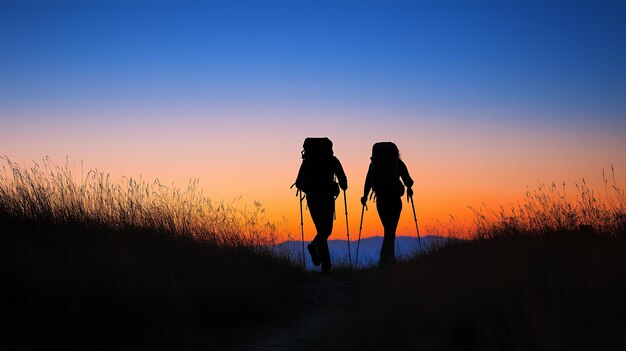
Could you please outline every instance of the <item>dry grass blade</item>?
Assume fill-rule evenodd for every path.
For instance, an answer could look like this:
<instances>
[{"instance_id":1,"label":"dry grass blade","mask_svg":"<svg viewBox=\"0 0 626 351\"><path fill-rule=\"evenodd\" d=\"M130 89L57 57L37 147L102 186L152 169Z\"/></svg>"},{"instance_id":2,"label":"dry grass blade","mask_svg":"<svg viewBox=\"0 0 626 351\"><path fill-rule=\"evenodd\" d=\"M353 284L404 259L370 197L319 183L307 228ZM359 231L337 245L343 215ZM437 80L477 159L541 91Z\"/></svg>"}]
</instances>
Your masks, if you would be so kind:
<instances>
[{"instance_id":1,"label":"dry grass blade","mask_svg":"<svg viewBox=\"0 0 626 351\"><path fill-rule=\"evenodd\" d=\"M229 246L264 247L275 243L279 234L280 227L266 219L261 204L256 202L251 210L238 208L238 199L229 204L222 202L217 203L202 194L198 187L198 179L191 180L184 191L174 186L164 186L158 179L150 183L140 178L123 177L119 184L113 183L108 173L91 170L77 182L67 160L63 167L55 165L47 156L41 165L36 163L30 168L22 167L5 156L0 158L6 163L0 176L0 211L18 218L50 221L56 223L77 222L117 229L135 228L190 237Z\"/></svg>"},{"instance_id":2,"label":"dry grass blade","mask_svg":"<svg viewBox=\"0 0 626 351\"><path fill-rule=\"evenodd\" d=\"M568 196L566 184L557 185L553 182L549 187L542 183L535 191L527 191L525 197L521 203L511 204L508 209L502 206L499 211L490 210L485 206L478 209L470 208L475 213L475 218L473 228L469 230L473 237L482 239L510 235L535 235L541 233L582 231L590 231L599 235L616 236L623 236L626 231L626 203L623 190L615 182L614 171L612 167L613 177L613 183L609 191L608 182L603 171L603 178L605 186L605 194L601 198L597 192L590 188L585 179L579 184L574 184L577 191L574 196Z\"/></svg>"}]
</instances>

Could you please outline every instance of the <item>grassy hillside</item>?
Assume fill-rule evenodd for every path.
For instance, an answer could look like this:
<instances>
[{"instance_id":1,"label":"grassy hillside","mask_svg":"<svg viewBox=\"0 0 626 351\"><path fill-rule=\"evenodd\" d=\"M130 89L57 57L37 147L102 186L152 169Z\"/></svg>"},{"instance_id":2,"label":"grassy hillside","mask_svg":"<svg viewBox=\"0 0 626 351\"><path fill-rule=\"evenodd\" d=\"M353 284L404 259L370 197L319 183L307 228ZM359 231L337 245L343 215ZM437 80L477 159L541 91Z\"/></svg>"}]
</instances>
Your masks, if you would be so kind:
<instances>
[{"instance_id":1,"label":"grassy hillside","mask_svg":"<svg viewBox=\"0 0 626 351\"><path fill-rule=\"evenodd\" d=\"M278 317L283 309L294 300L298 281L303 278L302 272L287 261L246 248L219 247L184 237L139 230L115 230L93 227L84 223L55 224L16 220L0 215L0 273L3 283L3 297L0 301L4 326L0 343L10 349L38 349L54 345L79 349L130 348L184 349L216 344L225 341L247 323L260 322Z\"/></svg>"},{"instance_id":2,"label":"grassy hillside","mask_svg":"<svg viewBox=\"0 0 626 351\"><path fill-rule=\"evenodd\" d=\"M0 301L3 325L0 340L0 349L13 350L58 347L65 349L203 349L214 348L235 338L240 330L248 325L278 318L296 297L299 284L305 277L303 271L288 260L269 253L262 248L272 242L272 227L259 220L258 213L245 213L224 205L215 206L192 190L187 192L129 180L121 184L112 184L104 174L92 172L83 181L75 181L67 168L48 167L25 169L10 163L12 170L0 183L0 273L3 295Z\"/></svg>"},{"instance_id":3,"label":"grassy hillside","mask_svg":"<svg viewBox=\"0 0 626 351\"><path fill-rule=\"evenodd\" d=\"M349 321L344 321L333 338L332 349L393 350L421 349L434 350L625 350L626 344L626 240L579 233L553 233L531 237L510 237L461 243L409 262L388 273L372 272L361 289L360 306Z\"/></svg>"},{"instance_id":4,"label":"grassy hillside","mask_svg":"<svg viewBox=\"0 0 626 351\"><path fill-rule=\"evenodd\" d=\"M554 185L527 194L526 201L498 212L477 211L476 226L471 230L472 240L452 241L438 250L403 263L389 272L373 271L367 274L361 273L363 282L358 305L349 320L340 322L330 339L328 349L392 350L626 350L626 209L623 191L614 184L608 198L600 199L583 184L577 186L579 193L577 197L569 197Z\"/></svg>"},{"instance_id":5,"label":"grassy hillside","mask_svg":"<svg viewBox=\"0 0 626 351\"><path fill-rule=\"evenodd\" d=\"M0 175L0 275L2 283L0 349L148 349L177 350L216 349L228 346L260 325L277 325L288 331L294 320L317 330L311 337L306 329L294 331L311 339L310 345L326 344L327 350L556 350L626 350L626 209L623 191L613 184L612 198L600 200L582 184L578 197L569 198L554 185L528 194L526 202L498 212L476 211L477 217L471 240L450 240L433 251L401 263L389 271L338 269L329 276L312 277L288 258L270 252L277 228L263 219L260 204L250 212L212 202L197 192L193 181L186 191L130 179L114 185L105 174L93 171L77 179L67 168L46 164L25 169L6 160L9 172ZM316 297L323 301L324 310L317 310ZM286 345L289 350L306 345ZM275 337L269 329L266 340Z\"/></svg>"}]
</instances>

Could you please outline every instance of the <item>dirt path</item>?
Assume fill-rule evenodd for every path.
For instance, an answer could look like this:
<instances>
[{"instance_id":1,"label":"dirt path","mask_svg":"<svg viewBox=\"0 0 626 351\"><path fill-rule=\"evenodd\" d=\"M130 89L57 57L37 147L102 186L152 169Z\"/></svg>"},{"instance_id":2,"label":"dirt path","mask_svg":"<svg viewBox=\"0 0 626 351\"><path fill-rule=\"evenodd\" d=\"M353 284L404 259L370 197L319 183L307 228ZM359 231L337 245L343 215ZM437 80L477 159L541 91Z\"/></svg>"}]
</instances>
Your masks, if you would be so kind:
<instances>
[{"instance_id":1,"label":"dirt path","mask_svg":"<svg viewBox=\"0 0 626 351\"><path fill-rule=\"evenodd\" d=\"M327 334L351 309L355 303L353 288L349 282L332 275L320 275L313 275L310 281L305 284L302 294L302 303L294 307L293 317L285 321L259 326L250 332L244 339L230 345L226 350L320 350Z\"/></svg>"}]
</instances>

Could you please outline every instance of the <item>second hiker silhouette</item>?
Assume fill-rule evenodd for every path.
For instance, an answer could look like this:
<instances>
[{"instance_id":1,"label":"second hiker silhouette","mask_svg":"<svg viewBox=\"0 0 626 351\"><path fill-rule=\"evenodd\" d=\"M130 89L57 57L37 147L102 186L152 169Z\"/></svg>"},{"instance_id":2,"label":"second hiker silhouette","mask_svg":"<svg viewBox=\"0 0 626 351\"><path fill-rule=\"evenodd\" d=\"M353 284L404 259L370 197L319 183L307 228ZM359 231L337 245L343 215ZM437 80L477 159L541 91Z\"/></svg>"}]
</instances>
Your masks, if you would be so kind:
<instances>
[{"instance_id":1,"label":"second hiker silhouette","mask_svg":"<svg viewBox=\"0 0 626 351\"><path fill-rule=\"evenodd\" d=\"M329 138L306 138L303 145L302 161L295 184L298 189L306 194L306 199L310 214L315 226L317 233L313 241L307 247L315 267L321 264L323 272L328 272L332 267L327 240L332 233L335 208L335 200L341 189L347 190L347 179L340 161L333 155L332 142Z\"/></svg>"},{"instance_id":2,"label":"second hiker silhouette","mask_svg":"<svg viewBox=\"0 0 626 351\"><path fill-rule=\"evenodd\" d=\"M372 155L365 182L364 189L364 195L361 199L362 205L365 206L371 189L374 191L377 211L384 228L384 238L380 253L380 259L379 263L380 267L385 268L391 266L395 261L395 240L396 232L402 208L402 201L401 199L405 192L405 185L407 188L407 196L412 197L413 193L412 187L414 183L410 176L406 165L400 158L397 146L391 142L381 142L373 144Z\"/></svg>"}]
</instances>

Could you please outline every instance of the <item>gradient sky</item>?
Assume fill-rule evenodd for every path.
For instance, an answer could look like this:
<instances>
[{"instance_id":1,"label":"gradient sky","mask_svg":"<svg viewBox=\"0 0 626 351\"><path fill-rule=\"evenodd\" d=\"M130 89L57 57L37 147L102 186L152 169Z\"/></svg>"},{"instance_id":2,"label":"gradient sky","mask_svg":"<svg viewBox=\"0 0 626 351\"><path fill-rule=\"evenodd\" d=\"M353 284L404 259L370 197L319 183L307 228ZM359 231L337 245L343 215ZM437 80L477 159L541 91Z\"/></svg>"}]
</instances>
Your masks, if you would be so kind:
<instances>
[{"instance_id":1,"label":"gradient sky","mask_svg":"<svg viewBox=\"0 0 626 351\"><path fill-rule=\"evenodd\" d=\"M348 198L352 236L358 234L359 201L373 142L395 141L416 182L416 210L423 226L448 219L448 213L462 220L472 217L467 205L495 207L522 198L527 188L534 189L539 183L587 181L601 185L602 170L615 166L618 183L626 184L626 7L621 1L441 1L167 1L5 1L0 1L0 153L26 165L47 155L62 164L67 155L72 162L109 172L115 177L139 175L184 187L190 178L199 178L205 195L228 202L242 195L242 204L260 201L273 221L287 220L287 227L299 237L298 202L290 188L299 167L302 142L306 136L328 136L333 140L335 153L343 164L349 179ZM382 234L378 218L371 206L364 223L364 236ZM414 229L410 207L405 206L398 232L412 234ZM345 238L343 210L339 211L332 238ZM305 216L307 238L315 234L309 215Z\"/></svg>"}]
</instances>

